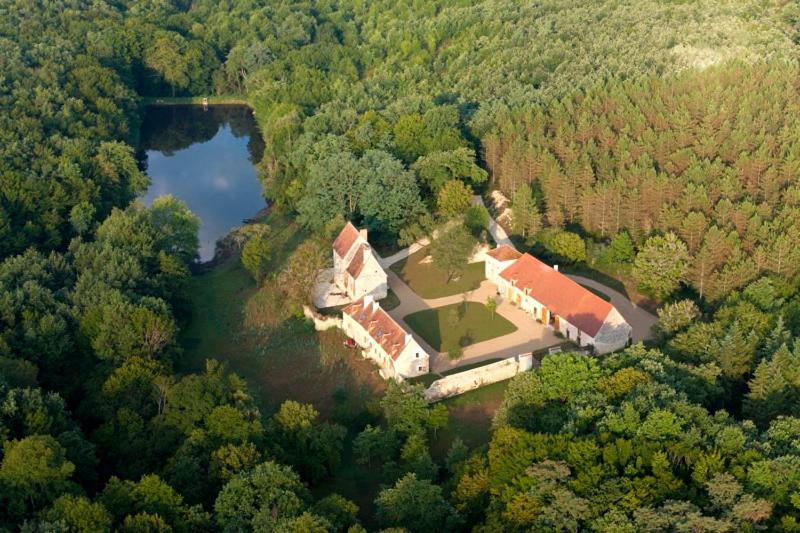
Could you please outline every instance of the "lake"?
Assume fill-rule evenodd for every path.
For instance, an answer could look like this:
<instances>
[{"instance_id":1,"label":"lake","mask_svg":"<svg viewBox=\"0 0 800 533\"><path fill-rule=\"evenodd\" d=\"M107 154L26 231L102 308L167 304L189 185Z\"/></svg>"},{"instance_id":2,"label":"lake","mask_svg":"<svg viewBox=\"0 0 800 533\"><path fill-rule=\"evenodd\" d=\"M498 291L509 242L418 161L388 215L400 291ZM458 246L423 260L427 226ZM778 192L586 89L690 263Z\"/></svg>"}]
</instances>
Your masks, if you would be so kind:
<instances>
[{"instance_id":1,"label":"lake","mask_svg":"<svg viewBox=\"0 0 800 533\"><path fill-rule=\"evenodd\" d=\"M170 194L184 201L201 220L199 233L200 262L213 259L216 241L266 206L255 165L261 158L263 151L262 139L250 109L243 106L210 106L206 111L200 106L151 106L146 108L140 134L139 161L152 181L142 200L148 207L157 196Z\"/></svg>"}]
</instances>

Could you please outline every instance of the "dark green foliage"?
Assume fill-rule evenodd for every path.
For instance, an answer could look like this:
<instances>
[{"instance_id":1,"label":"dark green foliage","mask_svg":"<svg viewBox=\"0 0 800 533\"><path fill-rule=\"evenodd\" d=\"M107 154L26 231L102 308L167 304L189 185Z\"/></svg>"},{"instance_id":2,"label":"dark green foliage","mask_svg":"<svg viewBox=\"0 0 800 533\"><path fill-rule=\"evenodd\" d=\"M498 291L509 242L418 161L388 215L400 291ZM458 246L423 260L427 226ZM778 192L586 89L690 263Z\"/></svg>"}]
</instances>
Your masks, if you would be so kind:
<instances>
[{"instance_id":1,"label":"dark green foliage","mask_svg":"<svg viewBox=\"0 0 800 533\"><path fill-rule=\"evenodd\" d=\"M376 501L378 519L384 527L406 527L414 531L425 533L453 531L458 528L459 518L455 511L443 496L441 488L425 480L418 480L414 474L407 474L392 487L384 490L380 493Z\"/></svg>"},{"instance_id":2,"label":"dark green foliage","mask_svg":"<svg viewBox=\"0 0 800 533\"><path fill-rule=\"evenodd\" d=\"M367 468L383 472L386 486L376 501L379 524L417 531L479 530L798 530L798 424L800 304L794 279L798 272L797 93L796 49L800 11L792 2L613 2L360 2L70 1L53 3L8 2L0 18L0 444L0 529L30 531L358 531L355 504L333 494L314 503L300 479L315 481L335 474L349 440L310 406L289 402L267 421L241 379L213 361L202 372L172 375L182 355L179 330L188 317L185 290L197 249L197 220L179 200L165 196L148 208L130 202L148 185L135 152L141 96L234 94L248 100L260 125L266 150L259 165L270 199L319 234L346 218L368 227L383 241L409 244L437 228L434 212L458 216L475 235L486 226L486 211L469 206L470 188L481 191L488 178L512 197L511 230L532 246L537 235L557 260L582 261L598 246L605 264L632 272L651 295L665 297L684 284L699 295L700 309L682 301L662 308L661 349L632 348L600 360L571 355L546 357L539 370L515 378L498 413L488 450L468 450L456 440L443 470L428 449L448 423L447 407L427 404L420 388L393 383L381 402L384 420L356 436L352 451ZM296 310L309 298L308 281L324 263L330 248L315 241L303 243L279 277L289 306ZM431 251L449 279L458 273L475 240L457 223L459 234L444 230ZM259 280L274 263L264 235L246 244L243 260Z\"/></svg>"},{"instance_id":3,"label":"dark green foliage","mask_svg":"<svg viewBox=\"0 0 800 533\"><path fill-rule=\"evenodd\" d=\"M294 465L303 478L315 482L335 472L339 464L343 441L346 431L344 427L318 421L319 413L310 405L306 405L291 401L286 401L272 418L268 427L268 437L275 456L283 462Z\"/></svg>"},{"instance_id":4,"label":"dark green foliage","mask_svg":"<svg viewBox=\"0 0 800 533\"><path fill-rule=\"evenodd\" d=\"M214 504L216 524L224 531L234 531L251 530L255 520L266 520L273 525L300 515L305 507L310 495L298 476L289 468L269 461L256 466L253 470L240 474L229 481L222 489Z\"/></svg>"}]
</instances>

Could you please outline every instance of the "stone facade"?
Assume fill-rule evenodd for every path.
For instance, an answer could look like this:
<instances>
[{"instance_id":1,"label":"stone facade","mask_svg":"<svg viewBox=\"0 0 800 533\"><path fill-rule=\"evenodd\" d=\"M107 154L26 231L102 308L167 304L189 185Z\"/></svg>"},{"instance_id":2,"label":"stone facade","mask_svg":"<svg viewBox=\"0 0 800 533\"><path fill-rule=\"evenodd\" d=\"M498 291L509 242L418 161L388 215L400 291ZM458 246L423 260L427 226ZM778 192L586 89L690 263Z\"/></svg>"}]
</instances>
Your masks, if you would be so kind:
<instances>
[{"instance_id":1,"label":"stone facade","mask_svg":"<svg viewBox=\"0 0 800 533\"><path fill-rule=\"evenodd\" d=\"M386 297L388 292L388 279L368 241L367 229L357 230L349 221L335 241L333 248L333 282L338 289L347 295L350 301L354 301L370 294L374 299L381 299Z\"/></svg>"},{"instance_id":2,"label":"stone facade","mask_svg":"<svg viewBox=\"0 0 800 533\"><path fill-rule=\"evenodd\" d=\"M371 359L379 366L381 377L388 378L400 379L418 376L429 372L429 354L421 347L417 341L389 316L371 296L367 295L362 299L346 307L342 314L342 329L362 350L363 357Z\"/></svg>"}]
</instances>

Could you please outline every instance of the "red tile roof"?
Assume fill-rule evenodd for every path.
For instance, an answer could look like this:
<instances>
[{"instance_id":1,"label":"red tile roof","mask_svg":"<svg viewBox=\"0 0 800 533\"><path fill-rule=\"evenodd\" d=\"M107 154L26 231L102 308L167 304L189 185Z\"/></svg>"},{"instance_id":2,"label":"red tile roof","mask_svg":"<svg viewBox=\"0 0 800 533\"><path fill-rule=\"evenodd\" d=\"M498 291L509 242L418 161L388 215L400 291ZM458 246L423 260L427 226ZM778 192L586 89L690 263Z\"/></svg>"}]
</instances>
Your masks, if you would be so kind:
<instances>
[{"instance_id":1,"label":"red tile roof","mask_svg":"<svg viewBox=\"0 0 800 533\"><path fill-rule=\"evenodd\" d=\"M334 252L341 258L343 258L351 248L359 236L359 232L351 222L347 222L347 223L335 240L333 244Z\"/></svg>"},{"instance_id":2,"label":"red tile roof","mask_svg":"<svg viewBox=\"0 0 800 533\"><path fill-rule=\"evenodd\" d=\"M514 263L499 273L502 278L514 282L514 286L522 290L528 289L527 293L554 313L563 318L580 330L594 337L600 330L607 316L613 309L612 305L539 260L528 254L524 254Z\"/></svg>"},{"instance_id":3,"label":"red tile roof","mask_svg":"<svg viewBox=\"0 0 800 533\"><path fill-rule=\"evenodd\" d=\"M343 308L343 312L350 316L366 330L372 338L380 344L393 361L398 358L406 344L406 332L389 314L378 305L373 302L365 306L363 298Z\"/></svg>"},{"instance_id":4,"label":"red tile roof","mask_svg":"<svg viewBox=\"0 0 800 533\"><path fill-rule=\"evenodd\" d=\"M367 249L366 245L361 244L356 251L353 256L346 270L354 279L358 278L364 266L366 257Z\"/></svg>"},{"instance_id":5,"label":"red tile roof","mask_svg":"<svg viewBox=\"0 0 800 533\"><path fill-rule=\"evenodd\" d=\"M501 262L515 260L519 258L522 254L510 246L505 244L492 249L486 254L496 259Z\"/></svg>"}]
</instances>

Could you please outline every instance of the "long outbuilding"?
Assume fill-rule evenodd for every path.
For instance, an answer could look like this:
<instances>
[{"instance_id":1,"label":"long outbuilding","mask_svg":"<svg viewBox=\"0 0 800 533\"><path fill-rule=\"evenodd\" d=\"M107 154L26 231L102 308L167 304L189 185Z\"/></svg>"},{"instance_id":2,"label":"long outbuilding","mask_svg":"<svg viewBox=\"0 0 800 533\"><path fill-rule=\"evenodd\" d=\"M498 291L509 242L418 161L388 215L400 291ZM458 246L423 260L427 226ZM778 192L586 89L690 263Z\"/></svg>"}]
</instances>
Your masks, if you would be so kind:
<instances>
[{"instance_id":1,"label":"long outbuilding","mask_svg":"<svg viewBox=\"0 0 800 533\"><path fill-rule=\"evenodd\" d=\"M560 272L529 254L521 254L509 246L503 245L488 252L485 264L486 277L497 285L499 294L531 315L532 319L550 327L581 346L590 347L597 355L625 348L630 340L632 328L614 306Z\"/></svg>"}]
</instances>

